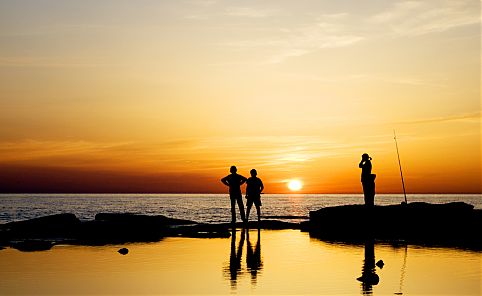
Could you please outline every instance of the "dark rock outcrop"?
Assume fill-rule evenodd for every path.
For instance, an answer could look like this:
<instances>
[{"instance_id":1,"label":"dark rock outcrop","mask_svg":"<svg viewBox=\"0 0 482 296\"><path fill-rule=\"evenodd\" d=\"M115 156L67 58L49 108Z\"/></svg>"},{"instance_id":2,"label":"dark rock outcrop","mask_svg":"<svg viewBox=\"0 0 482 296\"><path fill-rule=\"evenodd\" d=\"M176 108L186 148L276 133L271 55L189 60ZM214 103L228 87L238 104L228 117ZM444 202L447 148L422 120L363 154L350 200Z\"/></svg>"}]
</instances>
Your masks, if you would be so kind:
<instances>
[{"instance_id":1,"label":"dark rock outcrop","mask_svg":"<svg viewBox=\"0 0 482 296\"><path fill-rule=\"evenodd\" d=\"M127 255L129 251L127 248L122 248L118 250L118 253L122 255Z\"/></svg>"},{"instance_id":2,"label":"dark rock outcrop","mask_svg":"<svg viewBox=\"0 0 482 296\"><path fill-rule=\"evenodd\" d=\"M80 220L73 214L66 213L64 214L58 214L36 218L24 221L12 222L0 226L0 233L10 239L27 237L30 238L39 238L70 237L75 236L81 224Z\"/></svg>"},{"instance_id":3,"label":"dark rock outcrop","mask_svg":"<svg viewBox=\"0 0 482 296\"><path fill-rule=\"evenodd\" d=\"M49 250L53 247L54 243L50 241L40 240L23 240L25 241L13 242L10 245L11 247L24 252L43 251Z\"/></svg>"},{"instance_id":4,"label":"dark rock outcrop","mask_svg":"<svg viewBox=\"0 0 482 296\"><path fill-rule=\"evenodd\" d=\"M482 216L480 210L474 210L472 205L460 202L441 204L432 204L416 202L402 205L378 206L371 208L360 205L353 205L330 207L310 212L310 222L303 224L303 228L309 231L312 236L330 240L339 240L360 241L368 237L383 240L404 240L409 242L475 247L482 247L482 240L479 234L482 227Z\"/></svg>"},{"instance_id":5,"label":"dark rock outcrop","mask_svg":"<svg viewBox=\"0 0 482 296\"><path fill-rule=\"evenodd\" d=\"M35 248L36 244L41 248L48 245L44 243L42 246L41 241L46 241L79 244L97 245L127 242L152 241L157 241L161 239L168 233L170 228L178 227L181 225L189 225L196 224L196 222L187 220L169 218L161 215L154 216L125 213L102 213L96 215L95 220L89 221L81 221L73 214L58 214L0 225L0 245L6 246L10 246L21 249Z\"/></svg>"}]
</instances>

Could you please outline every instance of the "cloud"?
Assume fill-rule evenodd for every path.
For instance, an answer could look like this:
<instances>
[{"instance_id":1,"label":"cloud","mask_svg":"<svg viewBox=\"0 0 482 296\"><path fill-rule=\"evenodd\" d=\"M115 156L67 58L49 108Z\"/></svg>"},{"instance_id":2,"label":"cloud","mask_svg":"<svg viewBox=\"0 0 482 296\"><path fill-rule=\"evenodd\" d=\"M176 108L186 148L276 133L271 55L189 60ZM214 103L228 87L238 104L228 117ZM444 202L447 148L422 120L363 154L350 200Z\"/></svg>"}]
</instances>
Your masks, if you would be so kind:
<instances>
[{"instance_id":1,"label":"cloud","mask_svg":"<svg viewBox=\"0 0 482 296\"><path fill-rule=\"evenodd\" d=\"M230 42L223 44L235 50L256 50L265 52L268 55L266 63L280 63L289 58L302 56L322 49L331 48L336 48L349 46L362 41L364 37L351 32L341 20L347 14L342 13L334 15L322 16L311 24L306 25L294 26L290 28L278 29L270 35L275 37L269 37L261 39Z\"/></svg>"},{"instance_id":2,"label":"cloud","mask_svg":"<svg viewBox=\"0 0 482 296\"><path fill-rule=\"evenodd\" d=\"M304 165L321 158L328 157L334 157L348 153L354 148L350 145L310 136L296 136L274 137L219 137L179 139L155 143L128 142L106 143L83 141L53 141L25 140L13 142L3 142L0 146L0 164L21 164L77 168L101 169L141 170L156 171L160 168L173 172L193 172L222 170L233 161L259 167L279 167L287 170Z\"/></svg>"},{"instance_id":3,"label":"cloud","mask_svg":"<svg viewBox=\"0 0 482 296\"><path fill-rule=\"evenodd\" d=\"M480 4L476 1L465 0L449 1L438 1L401 1L394 4L389 9L369 17L368 22L372 24L386 27L393 33L397 35L408 36L414 36L447 31L451 29L469 25L480 24Z\"/></svg>"},{"instance_id":4,"label":"cloud","mask_svg":"<svg viewBox=\"0 0 482 296\"><path fill-rule=\"evenodd\" d=\"M436 117L409 121L399 122L399 124L420 124L439 123L455 121L477 122L481 123L480 122L482 114L481 111L476 111L478 112L473 112L469 113L452 115L446 116Z\"/></svg>"}]
</instances>

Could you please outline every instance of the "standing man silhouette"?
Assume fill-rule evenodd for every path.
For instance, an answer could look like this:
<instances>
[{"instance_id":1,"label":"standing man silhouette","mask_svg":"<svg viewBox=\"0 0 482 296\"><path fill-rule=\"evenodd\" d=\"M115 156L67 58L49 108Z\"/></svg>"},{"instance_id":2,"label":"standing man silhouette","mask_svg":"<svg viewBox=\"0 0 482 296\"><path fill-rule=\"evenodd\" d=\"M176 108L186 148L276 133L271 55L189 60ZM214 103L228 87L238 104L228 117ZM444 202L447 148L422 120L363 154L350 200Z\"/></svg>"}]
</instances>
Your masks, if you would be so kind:
<instances>
[{"instance_id":1,"label":"standing man silhouette","mask_svg":"<svg viewBox=\"0 0 482 296\"><path fill-rule=\"evenodd\" d=\"M240 186L248 180L244 176L237 174L237 170L236 166L231 166L230 170L231 174L221 179L221 182L225 185L229 187L229 192L231 203L232 223L236 223L236 218L235 203L237 202L239 208L242 221L244 222L246 221L245 216L244 207L241 190Z\"/></svg>"},{"instance_id":2,"label":"standing man silhouette","mask_svg":"<svg viewBox=\"0 0 482 296\"><path fill-rule=\"evenodd\" d=\"M247 184L246 191L247 205L246 216L246 220L248 220L250 211L254 202L257 212L258 218L258 222L260 221L261 209L260 210L261 202L261 193L264 189L264 186L261 180L257 176L257 172L254 168L250 171L251 177L247 179L246 184Z\"/></svg>"},{"instance_id":3,"label":"standing man silhouette","mask_svg":"<svg viewBox=\"0 0 482 296\"><path fill-rule=\"evenodd\" d=\"M365 205L369 207L374 207L375 187L375 181L376 175L371 173L372 169L372 165L371 162L372 158L366 153L364 153L358 167L362 169L361 180L363 188Z\"/></svg>"}]
</instances>

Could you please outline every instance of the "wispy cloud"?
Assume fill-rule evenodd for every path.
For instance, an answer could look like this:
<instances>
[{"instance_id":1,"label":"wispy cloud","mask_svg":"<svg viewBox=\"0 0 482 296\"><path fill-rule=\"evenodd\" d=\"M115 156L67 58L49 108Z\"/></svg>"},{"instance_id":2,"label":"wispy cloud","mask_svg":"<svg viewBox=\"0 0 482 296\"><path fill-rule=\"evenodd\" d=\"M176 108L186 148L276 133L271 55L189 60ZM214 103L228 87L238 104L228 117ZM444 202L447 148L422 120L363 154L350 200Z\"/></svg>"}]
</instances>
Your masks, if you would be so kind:
<instances>
[{"instance_id":1,"label":"wispy cloud","mask_svg":"<svg viewBox=\"0 0 482 296\"><path fill-rule=\"evenodd\" d=\"M326 48L338 48L352 45L363 40L364 37L349 31L341 20L348 14L343 13L333 15L326 15L319 18L311 24L307 24L279 29L271 36L277 36L260 39L229 42L224 44L236 50L260 50L266 52L269 56L266 61L269 63L278 63L282 62L288 58L302 56Z\"/></svg>"},{"instance_id":2,"label":"wispy cloud","mask_svg":"<svg viewBox=\"0 0 482 296\"><path fill-rule=\"evenodd\" d=\"M397 35L404 35L413 36L445 31L462 26L480 24L480 3L477 1L466 0L448 1L440 1L401 1L394 4L389 9L369 17L368 21L373 24L384 26Z\"/></svg>"},{"instance_id":3,"label":"wispy cloud","mask_svg":"<svg viewBox=\"0 0 482 296\"><path fill-rule=\"evenodd\" d=\"M475 112L461 114L458 114L445 116L428 118L416 120L407 121L399 122L399 124L422 124L439 123L455 121L468 121L478 123L476 122L480 123L482 115L480 111Z\"/></svg>"},{"instance_id":4,"label":"wispy cloud","mask_svg":"<svg viewBox=\"0 0 482 296\"><path fill-rule=\"evenodd\" d=\"M166 141L158 143L138 143L132 142L104 143L84 141L55 141L25 140L13 142L3 142L0 146L0 163L16 163L39 164L49 166L54 166L84 168L103 168L107 169L120 168L129 169L144 168L157 170L161 168L171 171L209 171L224 170L227 163L234 161L259 167L279 167L283 170L288 170L306 165L321 158L338 156L351 153L354 149L353 145L309 136L287 136L285 137L227 137L191 138Z\"/></svg>"}]
</instances>

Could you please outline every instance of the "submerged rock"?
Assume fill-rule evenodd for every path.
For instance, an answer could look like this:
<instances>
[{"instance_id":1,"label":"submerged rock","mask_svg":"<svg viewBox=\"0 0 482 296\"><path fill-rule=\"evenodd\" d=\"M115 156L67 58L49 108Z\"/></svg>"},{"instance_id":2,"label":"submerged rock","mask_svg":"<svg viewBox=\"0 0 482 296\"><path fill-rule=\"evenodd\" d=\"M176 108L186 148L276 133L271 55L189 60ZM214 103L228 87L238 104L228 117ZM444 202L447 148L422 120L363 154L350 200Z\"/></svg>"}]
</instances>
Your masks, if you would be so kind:
<instances>
[{"instance_id":1,"label":"submerged rock","mask_svg":"<svg viewBox=\"0 0 482 296\"><path fill-rule=\"evenodd\" d=\"M381 270L384 266L384 264L383 260L380 260L376 262L376 266L378 266Z\"/></svg>"},{"instance_id":2,"label":"submerged rock","mask_svg":"<svg viewBox=\"0 0 482 296\"><path fill-rule=\"evenodd\" d=\"M122 248L118 250L118 253L122 254L120 255L124 255L128 254L129 250L126 248Z\"/></svg>"}]
</instances>

